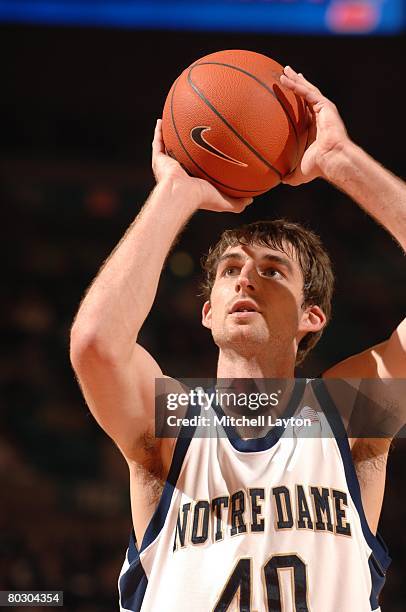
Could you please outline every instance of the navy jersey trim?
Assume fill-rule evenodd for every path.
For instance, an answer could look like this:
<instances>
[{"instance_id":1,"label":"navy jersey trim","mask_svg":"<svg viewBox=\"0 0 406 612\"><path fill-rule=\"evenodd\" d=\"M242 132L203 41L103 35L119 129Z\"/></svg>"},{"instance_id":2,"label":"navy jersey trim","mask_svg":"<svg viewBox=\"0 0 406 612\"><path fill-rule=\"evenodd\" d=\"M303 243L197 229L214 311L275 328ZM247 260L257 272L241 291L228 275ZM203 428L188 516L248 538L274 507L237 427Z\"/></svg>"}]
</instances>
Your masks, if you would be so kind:
<instances>
[{"instance_id":1,"label":"navy jersey trim","mask_svg":"<svg viewBox=\"0 0 406 612\"><path fill-rule=\"evenodd\" d=\"M362 502L360 487L353 461L347 434L339 412L322 378L311 381L313 389L322 409L326 415L336 440L343 461L346 479L350 493L358 512L364 537L372 551L372 557L369 562L371 572L371 576L373 581L371 599L371 605L374 609L378 607L377 597L383 585L385 579L384 577L391 561L387 548L382 538L379 533L375 536L370 529L365 514Z\"/></svg>"},{"instance_id":2,"label":"navy jersey trim","mask_svg":"<svg viewBox=\"0 0 406 612\"><path fill-rule=\"evenodd\" d=\"M370 599L371 610L375 610L379 608L379 600L380 594L384 586L386 579L385 571L377 562L373 554L371 554L368 563L371 576L371 583L372 581Z\"/></svg>"},{"instance_id":3,"label":"navy jersey trim","mask_svg":"<svg viewBox=\"0 0 406 612\"><path fill-rule=\"evenodd\" d=\"M171 465L159 502L152 517L144 535L140 549L140 554L156 539L163 527L168 513L174 491L178 480L185 456L195 432L196 426L183 426L180 432L176 443ZM200 407L189 405L185 418L189 418L199 414Z\"/></svg>"},{"instance_id":4,"label":"navy jersey trim","mask_svg":"<svg viewBox=\"0 0 406 612\"><path fill-rule=\"evenodd\" d=\"M284 426L274 426L265 436L257 438L245 440L240 437L235 428L231 425L224 425L223 428L230 442L235 449L241 452L253 452L267 450L273 447L277 442L285 430ZM289 418L293 416L298 407L303 395L306 385L306 379L296 379L292 393L282 418ZM219 417L224 416L224 412L220 406L215 405L214 408Z\"/></svg>"},{"instance_id":5,"label":"navy jersey trim","mask_svg":"<svg viewBox=\"0 0 406 612\"><path fill-rule=\"evenodd\" d=\"M141 563L135 540L134 530L131 533L129 545L127 553L127 558L129 566L119 579L119 588L120 606L124 609L133 612L140 612L148 584L148 580Z\"/></svg>"},{"instance_id":6,"label":"navy jersey trim","mask_svg":"<svg viewBox=\"0 0 406 612\"><path fill-rule=\"evenodd\" d=\"M171 465L161 497L144 535L140 549L138 551L134 530L131 532L127 555L129 566L121 576L119 580L119 588L120 604L123 609L135 612L140 612L148 584L148 579L143 568L140 556L141 552L153 542L163 528L170 505L177 480L179 476L184 459L196 427L183 427L177 440ZM196 408L189 405L186 416L191 417L198 413Z\"/></svg>"}]
</instances>

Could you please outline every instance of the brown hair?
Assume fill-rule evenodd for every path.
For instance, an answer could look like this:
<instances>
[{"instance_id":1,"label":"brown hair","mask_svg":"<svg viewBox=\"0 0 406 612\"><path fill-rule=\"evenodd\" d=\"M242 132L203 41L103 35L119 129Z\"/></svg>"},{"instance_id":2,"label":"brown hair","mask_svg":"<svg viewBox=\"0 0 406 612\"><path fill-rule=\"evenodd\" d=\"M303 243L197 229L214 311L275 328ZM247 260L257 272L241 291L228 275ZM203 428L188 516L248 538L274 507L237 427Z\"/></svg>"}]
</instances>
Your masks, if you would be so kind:
<instances>
[{"instance_id":1,"label":"brown hair","mask_svg":"<svg viewBox=\"0 0 406 612\"><path fill-rule=\"evenodd\" d=\"M227 248L238 244L267 246L297 259L303 275L303 290L304 300L302 306L318 305L323 311L328 322L331 316L331 301L333 292L334 278L330 259L319 238L315 233L299 224L282 219L267 221L259 221L233 229L225 230L216 245L210 248L208 255L202 259L202 266L206 274L205 280L202 284L203 294L206 299L210 299L211 292L216 276L219 259ZM310 332L300 340L295 364L300 364L311 349L316 345L320 338L323 330L316 332Z\"/></svg>"}]
</instances>

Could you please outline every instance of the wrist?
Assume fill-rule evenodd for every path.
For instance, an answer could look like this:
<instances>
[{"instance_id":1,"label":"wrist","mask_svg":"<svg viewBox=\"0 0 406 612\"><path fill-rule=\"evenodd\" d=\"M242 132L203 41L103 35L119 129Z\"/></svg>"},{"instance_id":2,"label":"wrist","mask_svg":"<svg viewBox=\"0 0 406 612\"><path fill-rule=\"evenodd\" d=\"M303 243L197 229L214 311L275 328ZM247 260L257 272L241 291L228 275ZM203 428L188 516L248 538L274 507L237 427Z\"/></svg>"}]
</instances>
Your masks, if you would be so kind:
<instances>
[{"instance_id":1,"label":"wrist","mask_svg":"<svg viewBox=\"0 0 406 612\"><path fill-rule=\"evenodd\" d=\"M354 170L354 161L357 155L361 150L358 146L349 139L347 139L322 156L319 165L322 177L333 184L340 183L346 179L351 171Z\"/></svg>"},{"instance_id":2,"label":"wrist","mask_svg":"<svg viewBox=\"0 0 406 612\"><path fill-rule=\"evenodd\" d=\"M196 185L190 177L167 177L158 183L155 189L172 205L187 213L192 214L198 210L202 204L201 191L198 185Z\"/></svg>"}]
</instances>

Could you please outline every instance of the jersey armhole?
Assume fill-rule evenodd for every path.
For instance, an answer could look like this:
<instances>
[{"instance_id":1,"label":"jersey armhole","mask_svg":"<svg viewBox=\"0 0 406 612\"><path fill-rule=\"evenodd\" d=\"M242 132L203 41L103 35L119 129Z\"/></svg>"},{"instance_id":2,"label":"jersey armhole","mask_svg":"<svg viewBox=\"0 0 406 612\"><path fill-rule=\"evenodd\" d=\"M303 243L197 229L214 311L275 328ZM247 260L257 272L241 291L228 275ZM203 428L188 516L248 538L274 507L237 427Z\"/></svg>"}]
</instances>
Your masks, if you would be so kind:
<instances>
[{"instance_id":1,"label":"jersey armhole","mask_svg":"<svg viewBox=\"0 0 406 612\"><path fill-rule=\"evenodd\" d=\"M313 390L328 421L337 443L343 463L345 475L350 493L359 514L362 530L367 543L371 549L374 558L384 575L390 565L391 559L388 553L388 549L379 532L375 536L372 532L368 524L363 506L360 487L353 460L347 434L340 414L323 380L320 378L311 380Z\"/></svg>"},{"instance_id":2,"label":"jersey armhole","mask_svg":"<svg viewBox=\"0 0 406 612\"><path fill-rule=\"evenodd\" d=\"M157 538L163 527L169 510L173 495L183 464L185 457L196 430L196 425L192 426L187 426L183 425L180 430L175 446L171 463L164 487L163 488L159 502L145 532L141 545L139 547L139 555ZM199 406L192 406L190 403L184 417L188 419L199 414Z\"/></svg>"}]
</instances>

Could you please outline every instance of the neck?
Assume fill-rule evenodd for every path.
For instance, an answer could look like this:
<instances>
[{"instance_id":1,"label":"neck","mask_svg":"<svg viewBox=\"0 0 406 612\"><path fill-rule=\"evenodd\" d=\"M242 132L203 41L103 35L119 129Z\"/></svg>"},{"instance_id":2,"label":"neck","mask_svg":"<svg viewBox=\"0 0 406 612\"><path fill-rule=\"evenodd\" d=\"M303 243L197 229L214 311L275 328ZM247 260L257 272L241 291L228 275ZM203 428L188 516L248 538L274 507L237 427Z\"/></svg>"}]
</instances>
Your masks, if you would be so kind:
<instances>
[{"instance_id":1,"label":"neck","mask_svg":"<svg viewBox=\"0 0 406 612\"><path fill-rule=\"evenodd\" d=\"M221 379L244 378L294 378L295 362L295 355L293 351L282 354L274 355L268 352L261 353L257 350L251 353L247 352L243 354L232 349L228 348L226 349L220 349L217 372L217 378Z\"/></svg>"}]
</instances>

